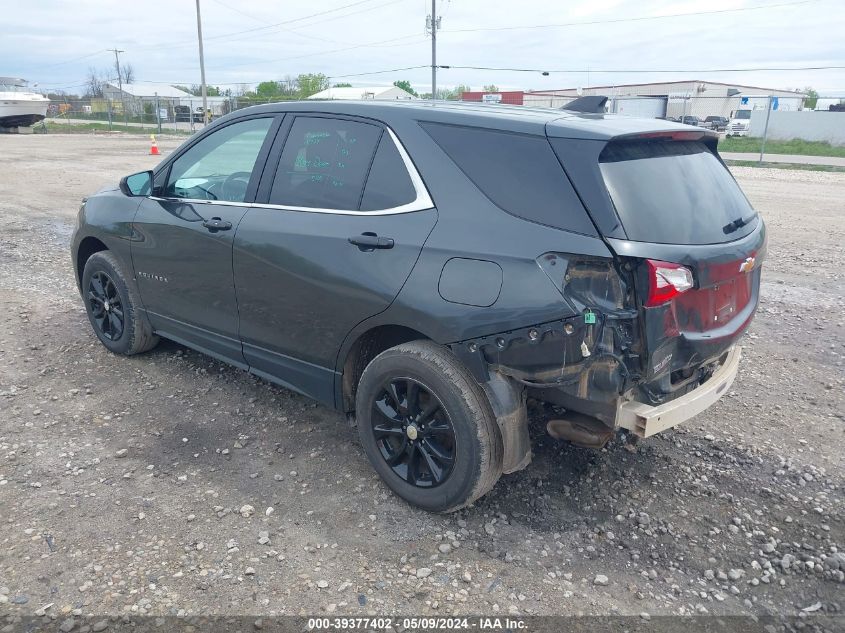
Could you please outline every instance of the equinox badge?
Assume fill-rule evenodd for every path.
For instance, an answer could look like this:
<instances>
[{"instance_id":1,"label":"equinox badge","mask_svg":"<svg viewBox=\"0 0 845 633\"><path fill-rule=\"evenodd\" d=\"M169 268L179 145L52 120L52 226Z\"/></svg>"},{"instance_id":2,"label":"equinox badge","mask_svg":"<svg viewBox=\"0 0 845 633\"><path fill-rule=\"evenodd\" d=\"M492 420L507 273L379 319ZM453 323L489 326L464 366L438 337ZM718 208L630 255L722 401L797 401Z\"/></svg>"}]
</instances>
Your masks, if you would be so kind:
<instances>
[{"instance_id":1,"label":"equinox badge","mask_svg":"<svg viewBox=\"0 0 845 633\"><path fill-rule=\"evenodd\" d=\"M755 267L756 263L756 257L748 257L740 264L739 269L739 273L744 273L752 271Z\"/></svg>"}]
</instances>

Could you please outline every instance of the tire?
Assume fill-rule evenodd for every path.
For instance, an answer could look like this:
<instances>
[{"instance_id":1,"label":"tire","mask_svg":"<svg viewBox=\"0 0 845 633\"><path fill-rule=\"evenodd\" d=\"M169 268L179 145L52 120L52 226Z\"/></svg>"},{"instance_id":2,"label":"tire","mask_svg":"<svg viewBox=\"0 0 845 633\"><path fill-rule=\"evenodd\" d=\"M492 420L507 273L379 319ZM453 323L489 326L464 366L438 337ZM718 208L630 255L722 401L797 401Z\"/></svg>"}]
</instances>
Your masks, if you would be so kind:
<instances>
[{"instance_id":1,"label":"tire","mask_svg":"<svg viewBox=\"0 0 845 633\"><path fill-rule=\"evenodd\" d=\"M141 311L140 298L134 288L129 285L122 266L114 255L108 251L101 251L92 255L85 263L82 279L82 296L88 317L94 332L105 347L115 353L129 356L147 351L155 347L159 341L159 337L154 334L148 321Z\"/></svg>"},{"instance_id":2,"label":"tire","mask_svg":"<svg viewBox=\"0 0 845 633\"><path fill-rule=\"evenodd\" d=\"M365 453L376 471L393 491L411 504L428 511L451 512L470 504L491 490L502 474L503 447L497 424L488 400L482 389L469 372L448 349L428 341L415 341L390 348L373 359L363 372L356 394L356 411L358 431Z\"/></svg>"}]
</instances>

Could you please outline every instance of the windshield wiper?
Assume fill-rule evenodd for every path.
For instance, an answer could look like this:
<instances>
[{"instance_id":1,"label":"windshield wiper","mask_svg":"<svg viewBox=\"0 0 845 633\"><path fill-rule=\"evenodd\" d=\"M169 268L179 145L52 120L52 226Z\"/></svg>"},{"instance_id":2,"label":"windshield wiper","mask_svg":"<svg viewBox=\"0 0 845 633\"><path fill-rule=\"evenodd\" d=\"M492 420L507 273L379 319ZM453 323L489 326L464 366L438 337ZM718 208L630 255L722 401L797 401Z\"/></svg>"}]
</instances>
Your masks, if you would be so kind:
<instances>
[{"instance_id":1,"label":"windshield wiper","mask_svg":"<svg viewBox=\"0 0 845 633\"><path fill-rule=\"evenodd\" d=\"M723 231L725 234L729 234L741 228L751 222L757 214L754 213L744 218L741 217L734 220L723 227Z\"/></svg>"}]
</instances>

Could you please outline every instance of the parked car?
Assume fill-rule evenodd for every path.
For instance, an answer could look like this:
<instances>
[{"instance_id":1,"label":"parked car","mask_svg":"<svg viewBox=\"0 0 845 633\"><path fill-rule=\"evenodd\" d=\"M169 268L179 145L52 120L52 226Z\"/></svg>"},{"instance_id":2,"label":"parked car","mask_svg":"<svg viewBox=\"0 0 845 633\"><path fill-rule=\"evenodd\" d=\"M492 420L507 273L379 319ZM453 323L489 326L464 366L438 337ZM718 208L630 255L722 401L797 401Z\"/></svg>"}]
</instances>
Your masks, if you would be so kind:
<instances>
[{"instance_id":1,"label":"parked car","mask_svg":"<svg viewBox=\"0 0 845 633\"><path fill-rule=\"evenodd\" d=\"M728 128L729 121L726 117L720 116L707 116L702 123L702 127L719 131L724 131Z\"/></svg>"},{"instance_id":2,"label":"parked car","mask_svg":"<svg viewBox=\"0 0 845 633\"><path fill-rule=\"evenodd\" d=\"M180 105L178 106L174 106L175 120L178 122L203 122L203 110L202 106L198 106L191 110L190 106L184 105Z\"/></svg>"},{"instance_id":3,"label":"parked car","mask_svg":"<svg viewBox=\"0 0 845 633\"><path fill-rule=\"evenodd\" d=\"M680 123L687 125L696 126L702 126L702 121L697 116L691 115L685 115L680 118Z\"/></svg>"},{"instance_id":4,"label":"parked car","mask_svg":"<svg viewBox=\"0 0 845 633\"><path fill-rule=\"evenodd\" d=\"M389 487L410 503L434 512L458 509L489 491L502 474L524 469L531 459L525 398L565 407L565 415L546 422L550 435L597 449L621 431L634 441L682 423L726 394L737 372L740 351L736 344L756 311L766 240L765 227L718 156L715 133L657 120L475 105L336 101L258 105L225 116L191 137L154 169L124 177L119 184L89 197L81 207L71 246L76 278L93 331L108 350L129 356L152 349L164 336L334 407L357 426L364 452Z\"/></svg>"}]
</instances>

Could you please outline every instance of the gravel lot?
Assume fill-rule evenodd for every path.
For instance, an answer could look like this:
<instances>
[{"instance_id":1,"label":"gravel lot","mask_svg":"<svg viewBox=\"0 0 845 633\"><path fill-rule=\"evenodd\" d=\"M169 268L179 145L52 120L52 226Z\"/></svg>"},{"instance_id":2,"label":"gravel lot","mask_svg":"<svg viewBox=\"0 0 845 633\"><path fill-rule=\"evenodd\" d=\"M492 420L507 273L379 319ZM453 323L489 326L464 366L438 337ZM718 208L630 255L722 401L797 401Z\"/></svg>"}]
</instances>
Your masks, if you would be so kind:
<instances>
[{"instance_id":1,"label":"gravel lot","mask_svg":"<svg viewBox=\"0 0 845 633\"><path fill-rule=\"evenodd\" d=\"M76 615L169 614L499 614L841 614L845 606L845 297L845 174L735 168L736 177L770 228L770 249L764 272L763 303L744 342L744 362L732 392L705 414L630 451L617 442L597 453L545 437L541 424L534 424L535 459L527 470L506 477L476 505L448 517L416 511L390 494L367 464L354 433L337 413L175 344L164 342L151 353L128 359L107 353L91 332L73 281L68 245L80 198L125 174L154 166L145 135L37 135L0 137L0 533L0 613L52 615L59 622ZM165 155L182 140L159 138Z\"/></svg>"}]
</instances>

